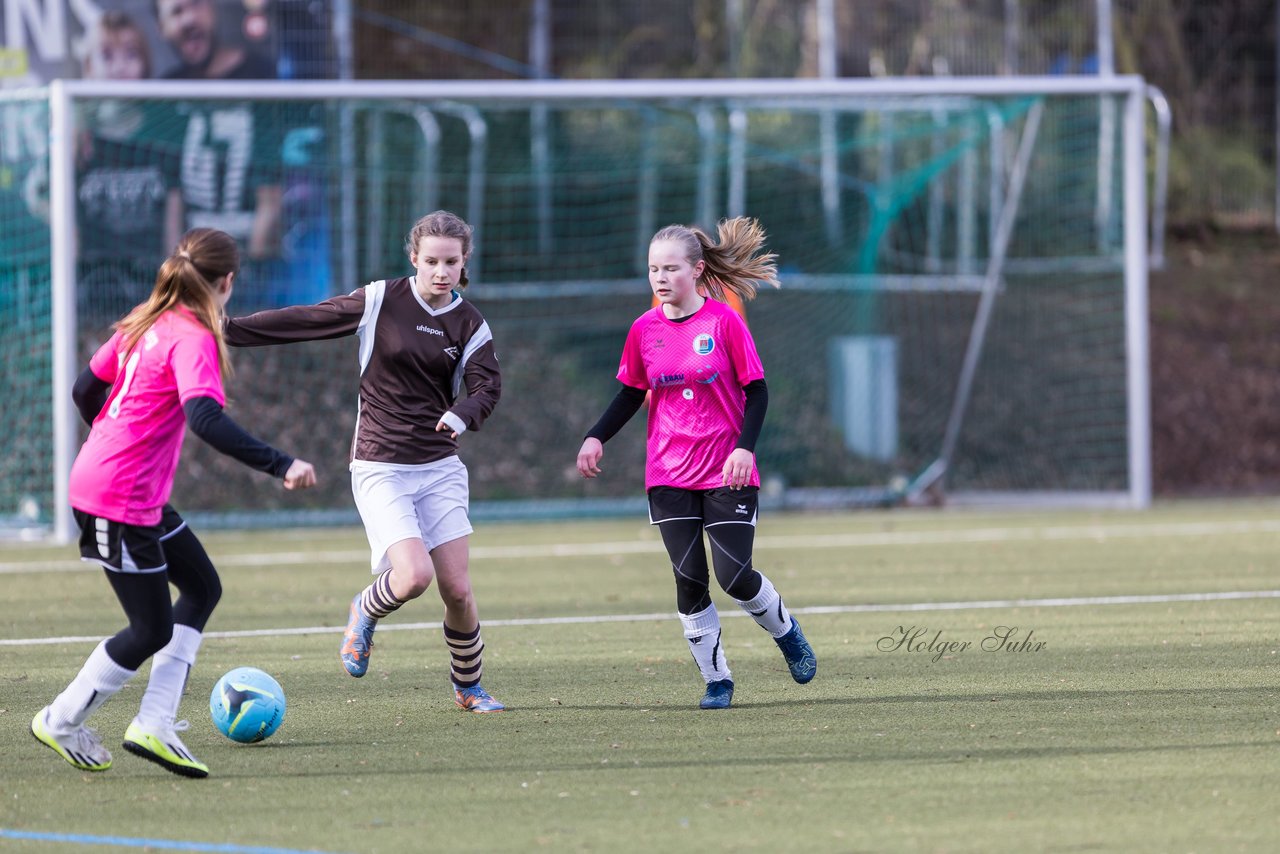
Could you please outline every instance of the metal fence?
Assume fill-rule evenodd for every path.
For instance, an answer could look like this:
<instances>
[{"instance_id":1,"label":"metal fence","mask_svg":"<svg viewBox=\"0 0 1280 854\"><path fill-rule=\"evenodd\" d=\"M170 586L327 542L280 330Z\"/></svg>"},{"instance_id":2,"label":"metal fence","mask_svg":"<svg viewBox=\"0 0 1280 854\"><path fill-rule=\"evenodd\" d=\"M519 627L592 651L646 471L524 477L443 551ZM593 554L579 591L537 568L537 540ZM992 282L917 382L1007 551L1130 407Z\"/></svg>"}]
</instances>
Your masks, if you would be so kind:
<instances>
[{"instance_id":1,"label":"metal fence","mask_svg":"<svg viewBox=\"0 0 1280 854\"><path fill-rule=\"evenodd\" d=\"M274 76L284 79L580 79L1125 74L1139 74L1166 94L1175 120L1168 206L1173 220L1210 220L1227 226L1271 223L1276 215L1277 0L892 0L651 0L639 4L604 0L474 0L462 5L408 0L204 0L214 12L216 39L262 56ZM123 14L135 21L147 49L145 76L160 77L184 73L177 37L161 21L165 7L181 5L174 0L0 0L0 86L36 85L57 77L103 76L90 60L104 10Z\"/></svg>"},{"instance_id":2,"label":"metal fence","mask_svg":"<svg viewBox=\"0 0 1280 854\"><path fill-rule=\"evenodd\" d=\"M794 0L768 3L757 0L651 0L643 5L595 0L532 0L471 4L467 16L441 5L397 0L361 0L348 6L352 75L371 78L499 78L522 77L603 78L670 77L843 77L1137 73L1166 94L1175 121L1169 202L1172 221L1212 221L1221 225L1269 224L1276 215L1276 3L1272 0L952 0Z\"/></svg>"}]
</instances>

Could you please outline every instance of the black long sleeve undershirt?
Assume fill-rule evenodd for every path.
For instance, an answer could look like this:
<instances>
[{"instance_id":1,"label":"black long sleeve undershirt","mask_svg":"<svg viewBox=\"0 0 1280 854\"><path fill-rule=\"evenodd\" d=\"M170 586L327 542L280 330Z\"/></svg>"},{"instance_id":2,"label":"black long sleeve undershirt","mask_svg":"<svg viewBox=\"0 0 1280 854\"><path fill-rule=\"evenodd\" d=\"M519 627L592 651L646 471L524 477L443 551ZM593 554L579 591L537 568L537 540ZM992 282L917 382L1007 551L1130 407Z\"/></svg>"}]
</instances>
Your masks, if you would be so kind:
<instances>
[{"instance_id":1,"label":"black long sleeve undershirt","mask_svg":"<svg viewBox=\"0 0 1280 854\"><path fill-rule=\"evenodd\" d=\"M763 426L768 404L768 393L765 380L761 378L750 382L744 387L745 399L743 423L739 440L736 447L745 449L754 453L755 446Z\"/></svg>"},{"instance_id":2,"label":"black long sleeve undershirt","mask_svg":"<svg viewBox=\"0 0 1280 854\"><path fill-rule=\"evenodd\" d=\"M283 478L295 459L256 439L235 422L214 399L202 396L187 401L183 408L188 425L197 436L215 449L259 471ZM73 400L86 424L91 425L106 404L112 385L95 375L90 368L85 368L74 383L72 393Z\"/></svg>"},{"instance_id":3,"label":"black long sleeve undershirt","mask_svg":"<svg viewBox=\"0 0 1280 854\"><path fill-rule=\"evenodd\" d=\"M72 398L82 418L87 425L91 425L104 406L109 395L111 384L101 379L94 374L91 369L86 367L75 381L72 391Z\"/></svg>"},{"instance_id":4,"label":"black long sleeve undershirt","mask_svg":"<svg viewBox=\"0 0 1280 854\"><path fill-rule=\"evenodd\" d=\"M210 397L196 397L187 401L183 407L187 422L192 432L216 450L258 470L282 479L295 459L264 443L246 431L224 412L223 408Z\"/></svg>"},{"instance_id":5,"label":"black long sleeve undershirt","mask_svg":"<svg viewBox=\"0 0 1280 854\"><path fill-rule=\"evenodd\" d=\"M597 422L586 434L587 438L596 438L603 444L613 437L635 414L643 404L646 394L645 390L622 384L620 390ZM737 447L753 452L762 428L768 404L767 386L762 378L744 385L745 401L743 424Z\"/></svg>"},{"instance_id":6,"label":"black long sleeve undershirt","mask_svg":"<svg viewBox=\"0 0 1280 854\"><path fill-rule=\"evenodd\" d=\"M587 433L587 438L596 438L603 444L613 437L635 414L645 401L646 390L622 384L620 390L596 423Z\"/></svg>"}]
</instances>

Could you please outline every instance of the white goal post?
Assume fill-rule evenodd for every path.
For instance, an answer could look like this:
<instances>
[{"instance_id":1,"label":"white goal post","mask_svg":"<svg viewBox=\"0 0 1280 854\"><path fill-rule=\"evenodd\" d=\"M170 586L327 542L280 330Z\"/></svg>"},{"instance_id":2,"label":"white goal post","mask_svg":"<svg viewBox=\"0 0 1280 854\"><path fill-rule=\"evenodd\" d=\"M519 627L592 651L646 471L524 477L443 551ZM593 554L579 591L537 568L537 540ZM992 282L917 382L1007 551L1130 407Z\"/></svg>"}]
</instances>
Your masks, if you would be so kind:
<instances>
[{"instance_id":1,"label":"white goal post","mask_svg":"<svg viewBox=\"0 0 1280 854\"><path fill-rule=\"evenodd\" d=\"M1113 265L1123 280L1123 359L1124 477L1119 488L1043 491L1057 501L1089 500L1130 507L1146 507L1152 498L1148 337L1148 215L1145 108L1150 91L1139 76L1107 77L556 81L262 81L54 81L48 88L50 133L49 170L53 347L52 391L54 415L52 528L58 538L69 539L74 529L67 500L67 476L78 447L81 427L69 391L82 362L77 315L77 207L75 143L80 103L102 99L363 103L420 105L470 121L470 181L465 195L436 195L442 206L457 206L478 219L485 191L482 175L486 138L479 111L494 107L674 105L696 116L698 105L712 104L727 117L720 160L708 168L723 182L724 203L699 194L695 208L718 216L763 213L752 208L746 159L775 156L763 149L753 152L733 110L794 102L814 111L845 109L851 104L890 104L943 100L1098 98L1114 104L1119 112L1115 251L1100 249L1097 265ZM1027 176L1040 116L1034 107L1017 113L1019 127L998 132L1003 147L990 164L989 193L972 192L964 158L969 154L939 134L931 144L937 172L948 180L945 203L922 193L908 202L928 209L908 231L919 234L921 264L933 289L940 275L952 275L974 299L956 310L972 311L954 375L945 379L944 436L932 458L901 471L907 478L884 494L908 499L945 484L952 473L957 442L973 400L973 383L987 343L992 310L1013 271L1033 271L1035 257L1006 257L1010 233L1019 228L1021 185ZM916 287L896 270L851 269L847 275L814 275L797 270L793 279L814 291L857 291L869 276L883 275L888 287ZM976 270L966 271L936 254L972 239L972 212L980 208L991 223ZM835 154L828 150L814 160L813 177L824 189L813 201L828 225L824 237L839 229L833 198ZM353 181L353 165L362 152L345 113L333 141L335 182ZM335 244L353 243L356 224L376 211L358 211L353 183L336 188L343 201L335 217ZM355 251L340 248L338 285L348 290L381 273L364 267ZM637 219L647 228L659 202L654 188L640 191ZM827 484L807 492L813 503L840 503L840 489ZM888 109L876 120L885 140L898 141L902 137ZM954 229L941 238L936 230L943 204L958 211ZM1041 264L1056 276L1070 276L1073 261ZM805 507L806 492L801 484L785 504ZM881 247L904 256L916 253L884 238ZM541 169L537 144L530 147L530 169ZM642 269L631 277L639 294L644 294ZM864 153L884 169L888 154ZM596 374L603 388L612 376L608 368ZM946 122L937 106L932 110L939 129ZM547 199L538 199L533 211L552 208ZM836 144L828 133L813 146ZM1005 493L996 489L984 491L994 500ZM1103 178L1100 198L1112 190ZM606 290L615 277L601 277ZM506 298L520 299L514 288Z\"/></svg>"}]
</instances>

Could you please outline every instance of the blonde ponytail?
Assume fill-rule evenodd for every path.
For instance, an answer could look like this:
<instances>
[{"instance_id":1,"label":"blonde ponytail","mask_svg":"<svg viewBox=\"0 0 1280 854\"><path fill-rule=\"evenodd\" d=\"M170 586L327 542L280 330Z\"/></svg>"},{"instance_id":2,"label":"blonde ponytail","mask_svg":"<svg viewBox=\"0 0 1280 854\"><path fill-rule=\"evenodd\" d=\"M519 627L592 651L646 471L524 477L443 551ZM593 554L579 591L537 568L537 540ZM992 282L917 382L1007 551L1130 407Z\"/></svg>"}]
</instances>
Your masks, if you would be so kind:
<instances>
[{"instance_id":1,"label":"blonde ponytail","mask_svg":"<svg viewBox=\"0 0 1280 854\"><path fill-rule=\"evenodd\" d=\"M767 235L755 218L738 217L720 221L717 228L717 240L713 241L705 232L695 226L670 225L657 232L650 242L674 241L684 245L686 258L691 265L703 260L705 267L699 283L711 297L721 301L726 300L726 292L731 292L744 300L754 299L761 281L776 288L781 287L777 277L776 254L761 252Z\"/></svg>"},{"instance_id":2,"label":"blonde ponytail","mask_svg":"<svg viewBox=\"0 0 1280 854\"><path fill-rule=\"evenodd\" d=\"M214 336L218 349L220 370L224 378L231 375L230 360L223 333L223 311L216 294L216 282L239 269L239 252L233 238L219 230L203 228L190 230L182 237L173 253L161 264L150 297L113 326L122 334L126 352L131 350L161 315L180 304L189 309Z\"/></svg>"}]
</instances>

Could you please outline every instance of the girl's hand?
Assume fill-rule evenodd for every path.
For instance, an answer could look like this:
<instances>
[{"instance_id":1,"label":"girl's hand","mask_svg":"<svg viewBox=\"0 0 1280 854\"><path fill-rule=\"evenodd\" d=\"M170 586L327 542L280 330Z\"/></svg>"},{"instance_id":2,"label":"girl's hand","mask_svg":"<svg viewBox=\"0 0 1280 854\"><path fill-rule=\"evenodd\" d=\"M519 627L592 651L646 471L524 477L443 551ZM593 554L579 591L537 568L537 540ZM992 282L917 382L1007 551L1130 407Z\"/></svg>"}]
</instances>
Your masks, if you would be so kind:
<instances>
[{"instance_id":1,"label":"girl's hand","mask_svg":"<svg viewBox=\"0 0 1280 854\"><path fill-rule=\"evenodd\" d=\"M577 467L583 478L594 478L601 472L598 464L603 455L603 445L597 438L589 437L583 442L577 458Z\"/></svg>"},{"instance_id":2,"label":"girl's hand","mask_svg":"<svg viewBox=\"0 0 1280 854\"><path fill-rule=\"evenodd\" d=\"M296 458L284 475L284 486L286 490L303 489L314 486L316 482L314 467L308 462Z\"/></svg>"},{"instance_id":3,"label":"girl's hand","mask_svg":"<svg viewBox=\"0 0 1280 854\"><path fill-rule=\"evenodd\" d=\"M754 469L754 457L753 453L742 448L736 448L729 456L724 465L722 473L722 485L727 486L733 490L741 489L749 483Z\"/></svg>"},{"instance_id":4,"label":"girl's hand","mask_svg":"<svg viewBox=\"0 0 1280 854\"><path fill-rule=\"evenodd\" d=\"M437 424L435 428L435 432L449 431L451 438L456 439L459 434L448 424L444 421L443 417Z\"/></svg>"}]
</instances>

